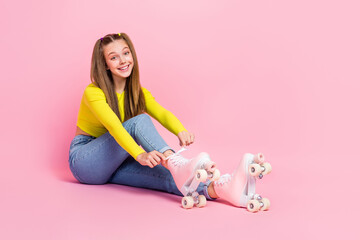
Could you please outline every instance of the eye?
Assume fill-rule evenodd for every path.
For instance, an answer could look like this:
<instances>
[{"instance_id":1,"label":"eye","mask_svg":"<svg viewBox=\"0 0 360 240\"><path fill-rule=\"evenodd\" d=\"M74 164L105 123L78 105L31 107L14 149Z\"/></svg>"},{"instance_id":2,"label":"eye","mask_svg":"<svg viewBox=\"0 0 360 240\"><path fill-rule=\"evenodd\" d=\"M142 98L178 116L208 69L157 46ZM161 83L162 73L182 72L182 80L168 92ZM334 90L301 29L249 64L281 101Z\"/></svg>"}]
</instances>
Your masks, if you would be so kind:
<instances>
[{"instance_id":1,"label":"eye","mask_svg":"<svg viewBox=\"0 0 360 240\"><path fill-rule=\"evenodd\" d=\"M131 52L125 52L126 56L127 55Z\"/></svg>"},{"instance_id":2,"label":"eye","mask_svg":"<svg viewBox=\"0 0 360 240\"><path fill-rule=\"evenodd\" d=\"M110 59L112 60L117 57L115 57L115 56Z\"/></svg>"}]
</instances>

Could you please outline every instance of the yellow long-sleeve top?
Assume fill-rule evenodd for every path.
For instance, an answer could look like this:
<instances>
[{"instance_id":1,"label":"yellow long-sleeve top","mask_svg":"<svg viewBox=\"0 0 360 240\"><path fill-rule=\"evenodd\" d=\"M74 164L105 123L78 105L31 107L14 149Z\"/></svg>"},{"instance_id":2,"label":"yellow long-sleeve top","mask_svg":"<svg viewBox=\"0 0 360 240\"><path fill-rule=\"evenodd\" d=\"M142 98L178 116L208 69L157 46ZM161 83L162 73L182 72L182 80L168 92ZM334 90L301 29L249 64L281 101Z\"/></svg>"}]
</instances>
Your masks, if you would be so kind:
<instances>
[{"instance_id":1,"label":"yellow long-sleeve top","mask_svg":"<svg viewBox=\"0 0 360 240\"><path fill-rule=\"evenodd\" d=\"M106 101L105 95L103 91L92 83L86 87L81 101L77 122L77 126L81 129L94 137L98 137L107 132L111 134L120 146L130 154L135 159L141 153L145 152L135 141L122 125L124 118L124 92L120 93L117 93L119 110L121 117L121 121L112 110ZM159 104L148 90L142 87L142 90L144 94L146 106L146 112L172 133L176 135L182 131L187 131L178 119L174 115Z\"/></svg>"}]
</instances>

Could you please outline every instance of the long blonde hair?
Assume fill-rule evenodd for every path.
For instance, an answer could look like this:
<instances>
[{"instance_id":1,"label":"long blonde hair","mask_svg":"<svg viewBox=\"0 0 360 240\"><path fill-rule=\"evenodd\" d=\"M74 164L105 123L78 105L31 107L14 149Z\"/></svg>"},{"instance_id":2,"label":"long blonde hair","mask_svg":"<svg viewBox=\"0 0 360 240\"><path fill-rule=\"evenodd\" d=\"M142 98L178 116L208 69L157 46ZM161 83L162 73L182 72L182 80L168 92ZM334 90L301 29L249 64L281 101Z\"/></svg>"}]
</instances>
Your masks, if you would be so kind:
<instances>
[{"instance_id":1,"label":"long blonde hair","mask_svg":"<svg viewBox=\"0 0 360 240\"><path fill-rule=\"evenodd\" d=\"M145 110L145 102L144 95L141 88L139 73L139 67L135 49L132 42L126 33L121 33L119 34L108 34L101 39L98 39L95 44L93 51L91 65L91 72L90 77L93 84L102 89L105 95L108 104L121 121L118 103L118 99L116 94L115 87L111 72L110 70L106 70L106 63L103 52L103 47L117 40L124 39L129 46L133 59L134 66L130 75L126 80L124 92L124 114L125 112L124 121L125 121L144 112Z\"/></svg>"}]
</instances>

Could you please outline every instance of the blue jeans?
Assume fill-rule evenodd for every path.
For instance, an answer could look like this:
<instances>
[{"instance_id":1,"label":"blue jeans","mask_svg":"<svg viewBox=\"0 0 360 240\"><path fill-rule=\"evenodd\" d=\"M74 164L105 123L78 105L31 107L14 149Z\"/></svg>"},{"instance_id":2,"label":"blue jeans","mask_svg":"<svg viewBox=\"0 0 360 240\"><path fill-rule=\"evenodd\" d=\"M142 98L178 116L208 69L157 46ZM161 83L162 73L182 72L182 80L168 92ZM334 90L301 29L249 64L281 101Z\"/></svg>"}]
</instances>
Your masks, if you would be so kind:
<instances>
[{"instance_id":1,"label":"blue jeans","mask_svg":"<svg viewBox=\"0 0 360 240\"><path fill-rule=\"evenodd\" d=\"M70 169L73 175L79 182L87 184L99 184L112 183L162 191L178 195L183 196L177 187L169 170L162 165L158 165L153 168L141 165L125 150L120 146L109 132L108 132L96 138L92 136L80 135L75 136L70 144L69 157L69 161ZM133 138L147 153L156 150L163 153L169 149L176 152L169 147L157 131L150 117L145 114L140 114L124 122L123 126L126 130ZM207 191L209 180L206 184L201 183L196 191L210 199Z\"/></svg>"}]
</instances>

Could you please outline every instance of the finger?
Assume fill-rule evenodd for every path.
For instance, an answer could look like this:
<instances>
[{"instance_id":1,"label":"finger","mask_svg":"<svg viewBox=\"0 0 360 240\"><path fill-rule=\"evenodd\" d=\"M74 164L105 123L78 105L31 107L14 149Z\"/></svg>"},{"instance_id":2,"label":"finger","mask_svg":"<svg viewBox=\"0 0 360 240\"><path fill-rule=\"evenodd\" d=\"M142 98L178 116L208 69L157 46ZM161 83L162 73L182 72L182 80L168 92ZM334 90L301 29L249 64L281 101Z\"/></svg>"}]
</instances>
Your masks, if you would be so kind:
<instances>
[{"instance_id":1,"label":"finger","mask_svg":"<svg viewBox=\"0 0 360 240\"><path fill-rule=\"evenodd\" d=\"M165 156L163 153L159 152L157 152L157 156L159 156L161 161L164 161L166 157Z\"/></svg>"},{"instance_id":2,"label":"finger","mask_svg":"<svg viewBox=\"0 0 360 240\"><path fill-rule=\"evenodd\" d=\"M192 143L194 142L194 134L191 134L190 137L191 144Z\"/></svg>"},{"instance_id":3,"label":"finger","mask_svg":"<svg viewBox=\"0 0 360 240\"><path fill-rule=\"evenodd\" d=\"M155 159L151 159L151 162L154 167L158 165L158 163Z\"/></svg>"},{"instance_id":4,"label":"finger","mask_svg":"<svg viewBox=\"0 0 360 240\"><path fill-rule=\"evenodd\" d=\"M155 150L153 152L155 157L160 158L160 160L164 160L166 158L164 154Z\"/></svg>"},{"instance_id":5,"label":"finger","mask_svg":"<svg viewBox=\"0 0 360 240\"><path fill-rule=\"evenodd\" d=\"M155 150L151 152L151 156L158 164L161 160L162 159L158 156L159 154L159 152Z\"/></svg>"},{"instance_id":6,"label":"finger","mask_svg":"<svg viewBox=\"0 0 360 240\"><path fill-rule=\"evenodd\" d=\"M186 137L186 146L190 145L190 137L188 134Z\"/></svg>"},{"instance_id":7,"label":"finger","mask_svg":"<svg viewBox=\"0 0 360 240\"><path fill-rule=\"evenodd\" d=\"M184 142L182 138L181 138L179 138L179 143L182 148L184 144Z\"/></svg>"},{"instance_id":8,"label":"finger","mask_svg":"<svg viewBox=\"0 0 360 240\"><path fill-rule=\"evenodd\" d=\"M147 165L151 168L153 168L154 167L151 161L148 160Z\"/></svg>"},{"instance_id":9,"label":"finger","mask_svg":"<svg viewBox=\"0 0 360 240\"><path fill-rule=\"evenodd\" d=\"M152 162L153 162L154 166L154 167L160 164L161 160L157 155L156 158L154 158Z\"/></svg>"},{"instance_id":10,"label":"finger","mask_svg":"<svg viewBox=\"0 0 360 240\"><path fill-rule=\"evenodd\" d=\"M159 152L159 153L161 157L161 159L165 160L166 159L166 155L165 157L164 153Z\"/></svg>"},{"instance_id":11,"label":"finger","mask_svg":"<svg viewBox=\"0 0 360 240\"><path fill-rule=\"evenodd\" d=\"M161 158L155 153L154 152L153 159L153 161L154 159L157 165L161 160Z\"/></svg>"},{"instance_id":12,"label":"finger","mask_svg":"<svg viewBox=\"0 0 360 240\"><path fill-rule=\"evenodd\" d=\"M167 160L162 160L161 163L161 165L166 166Z\"/></svg>"},{"instance_id":13,"label":"finger","mask_svg":"<svg viewBox=\"0 0 360 240\"><path fill-rule=\"evenodd\" d=\"M185 146L186 144L186 138L187 137L183 136L181 138L182 145Z\"/></svg>"}]
</instances>

